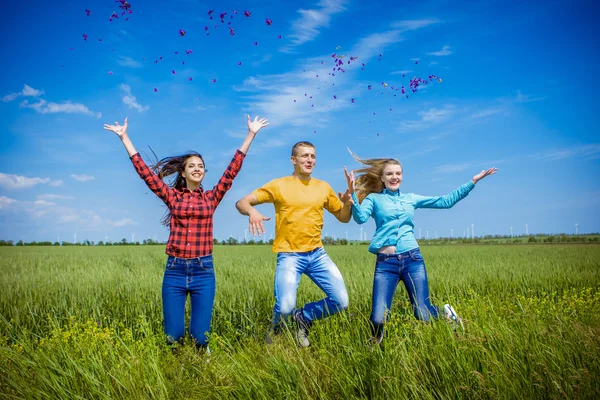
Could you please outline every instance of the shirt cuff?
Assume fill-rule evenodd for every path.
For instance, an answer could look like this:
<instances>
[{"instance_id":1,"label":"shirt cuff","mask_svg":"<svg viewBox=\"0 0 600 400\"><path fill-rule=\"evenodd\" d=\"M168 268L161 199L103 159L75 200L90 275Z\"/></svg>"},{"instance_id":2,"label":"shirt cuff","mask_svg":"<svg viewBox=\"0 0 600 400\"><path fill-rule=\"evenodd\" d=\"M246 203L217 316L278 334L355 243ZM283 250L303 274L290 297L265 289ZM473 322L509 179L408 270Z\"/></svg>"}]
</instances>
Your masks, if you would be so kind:
<instances>
[{"instance_id":1,"label":"shirt cuff","mask_svg":"<svg viewBox=\"0 0 600 400\"><path fill-rule=\"evenodd\" d=\"M235 154L234 157L239 158L241 157L243 159L245 158L246 154L245 154L238 149L237 149Z\"/></svg>"},{"instance_id":2,"label":"shirt cuff","mask_svg":"<svg viewBox=\"0 0 600 400\"><path fill-rule=\"evenodd\" d=\"M359 207L359 201L356 195L356 192L353 192L352 195L352 200L354 201L353 208L354 206Z\"/></svg>"}]
</instances>

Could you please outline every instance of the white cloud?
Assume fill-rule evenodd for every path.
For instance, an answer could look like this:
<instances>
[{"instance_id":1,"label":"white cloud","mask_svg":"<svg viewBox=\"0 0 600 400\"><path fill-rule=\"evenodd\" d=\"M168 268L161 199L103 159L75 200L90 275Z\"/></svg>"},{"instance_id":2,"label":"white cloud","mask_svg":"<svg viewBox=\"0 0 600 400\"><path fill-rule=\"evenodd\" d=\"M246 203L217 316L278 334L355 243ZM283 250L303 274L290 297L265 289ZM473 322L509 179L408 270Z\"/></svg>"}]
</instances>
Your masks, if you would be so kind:
<instances>
[{"instance_id":1,"label":"white cloud","mask_svg":"<svg viewBox=\"0 0 600 400\"><path fill-rule=\"evenodd\" d=\"M44 200L36 200L34 204L36 205L47 206L53 206L57 204L55 203Z\"/></svg>"},{"instance_id":2,"label":"white cloud","mask_svg":"<svg viewBox=\"0 0 600 400\"><path fill-rule=\"evenodd\" d=\"M600 144L588 144L588 145L569 147L568 148L556 149L547 150L541 153L536 154L529 156L537 159L550 161L554 161L576 156L579 157L587 157L587 159L595 159L600 157Z\"/></svg>"},{"instance_id":3,"label":"white cloud","mask_svg":"<svg viewBox=\"0 0 600 400\"><path fill-rule=\"evenodd\" d=\"M428 52L427 55L438 56L447 56L452 54L454 53L450 50L450 46L446 45L444 45L442 49L438 51L432 52Z\"/></svg>"},{"instance_id":4,"label":"white cloud","mask_svg":"<svg viewBox=\"0 0 600 400\"><path fill-rule=\"evenodd\" d=\"M119 65L128 67L133 68L138 68L142 66L143 65L139 62L128 56L119 56L117 62Z\"/></svg>"},{"instance_id":5,"label":"white cloud","mask_svg":"<svg viewBox=\"0 0 600 400\"><path fill-rule=\"evenodd\" d=\"M346 0L320 0L316 9L299 9L300 18L292 22L291 32L288 36L292 48L313 40L320 34L320 29L329 26L332 16L339 13L343 12L348 1ZM281 50L285 52L290 51L290 48L285 48Z\"/></svg>"},{"instance_id":6,"label":"white cloud","mask_svg":"<svg viewBox=\"0 0 600 400\"><path fill-rule=\"evenodd\" d=\"M12 199L5 196L0 196L0 209L1 209L12 203L14 203L17 201L14 199Z\"/></svg>"},{"instance_id":7,"label":"white cloud","mask_svg":"<svg viewBox=\"0 0 600 400\"><path fill-rule=\"evenodd\" d=\"M391 75L404 75L412 72L412 70L401 70L399 71L394 71L389 74Z\"/></svg>"},{"instance_id":8,"label":"white cloud","mask_svg":"<svg viewBox=\"0 0 600 400\"><path fill-rule=\"evenodd\" d=\"M10 189L18 189L29 188L39 184L47 184L52 185L53 183L60 182L62 185L62 181L51 181L50 178L40 178L36 177L32 178L11 174L0 173L0 186Z\"/></svg>"},{"instance_id":9,"label":"white cloud","mask_svg":"<svg viewBox=\"0 0 600 400\"><path fill-rule=\"evenodd\" d=\"M110 221L111 225L115 227L119 227L131 225L137 225L137 223L131 219L129 218L125 218L117 221Z\"/></svg>"},{"instance_id":10,"label":"white cloud","mask_svg":"<svg viewBox=\"0 0 600 400\"><path fill-rule=\"evenodd\" d=\"M515 99L515 102L519 103L523 103L534 102L544 100L547 98L545 97L534 97L530 95L528 95L522 94L520 90L517 90L517 95Z\"/></svg>"},{"instance_id":11,"label":"white cloud","mask_svg":"<svg viewBox=\"0 0 600 400\"><path fill-rule=\"evenodd\" d=\"M56 194L42 194L35 197L39 200L45 200L49 201L56 200L60 200L73 199L75 198L71 196L67 196Z\"/></svg>"},{"instance_id":12,"label":"white cloud","mask_svg":"<svg viewBox=\"0 0 600 400\"><path fill-rule=\"evenodd\" d=\"M432 172L436 174L441 173L451 173L463 171L469 167L469 164L446 164L437 168Z\"/></svg>"},{"instance_id":13,"label":"white cloud","mask_svg":"<svg viewBox=\"0 0 600 400\"><path fill-rule=\"evenodd\" d=\"M423 129L447 120L454 112L454 106L448 105L441 109L433 107L426 111L417 112L421 119L415 120L404 121L401 123L403 127L410 129Z\"/></svg>"},{"instance_id":14,"label":"white cloud","mask_svg":"<svg viewBox=\"0 0 600 400\"><path fill-rule=\"evenodd\" d=\"M68 101L61 103L48 102L45 100L41 99L36 103L30 103L26 100L24 100L20 103L20 107L33 109L37 112L42 114L65 113L80 113L88 115L94 115L85 105Z\"/></svg>"},{"instance_id":15,"label":"white cloud","mask_svg":"<svg viewBox=\"0 0 600 400\"><path fill-rule=\"evenodd\" d=\"M471 118L477 119L478 118L482 118L497 114L503 112L503 109L499 108L490 108L482 110L476 112L471 115Z\"/></svg>"},{"instance_id":16,"label":"white cloud","mask_svg":"<svg viewBox=\"0 0 600 400\"><path fill-rule=\"evenodd\" d=\"M25 84L24 87L21 92L12 93L4 96L1 101L7 102L12 101L21 96L37 97L45 93L43 92L45 91L35 89Z\"/></svg>"},{"instance_id":17,"label":"white cloud","mask_svg":"<svg viewBox=\"0 0 600 400\"><path fill-rule=\"evenodd\" d=\"M63 181L61 180L57 180L55 181L51 181L49 184L49 186L56 187L62 186L63 185Z\"/></svg>"},{"instance_id":18,"label":"white cloud","mask_svg":"<svg viewBox=\"0 0 600 400\"><path fill-rule=\"evenodd\" d=\"M71 174L71 178L79 182L86 182L95 179L95 177L94 176L84 175L86 174L81 175Z\"/></svg>"},{"instance_id":19,"label":"white cloud","mask_svg":"<svg viewBox=\"0 0 600 400\"><path fill-rule=\"evenodd\" d=\"M136 97L132 95L131 90L129 86L125 84L121 84L120 86L121 90L125 93L122 99L123 103L129 106L129 108L133 108L138 110L140 113L149 109L149 106L143 106L137 102Z\"/></svg>"},{"instance_id":20,"label":"white cloud","mask_svg":"<svg viewBox=\"0 0 600 400\"><path fill-rule=\"evenodd\" d=\"M395 29L399 29L402 31L406 31L415 30L429 26L440 22L439 20L433 19L423 19L419 20L405 20L393 22L390 26Z\"/></svg>"}]
</instances>

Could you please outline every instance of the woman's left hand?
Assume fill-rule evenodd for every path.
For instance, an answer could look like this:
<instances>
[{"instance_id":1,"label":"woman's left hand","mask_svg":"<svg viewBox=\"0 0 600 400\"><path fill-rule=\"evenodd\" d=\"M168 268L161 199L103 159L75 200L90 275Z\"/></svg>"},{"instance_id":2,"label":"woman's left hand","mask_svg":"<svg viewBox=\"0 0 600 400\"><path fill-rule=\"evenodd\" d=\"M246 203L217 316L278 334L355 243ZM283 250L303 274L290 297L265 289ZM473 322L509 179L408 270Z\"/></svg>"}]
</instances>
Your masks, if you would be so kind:
<instances>
[{"instance_id":1,"label":"woman's left hand","mask_svg":"<svg viewBox=\"0 0 600 400\"><path fill-rule=\"evenodd\" d=\"M254 121L251 121L251 119L250 115L247 115L248 127L248 129L249 133L256 134L260 131L260 129L269 125L268 120L265 118L258 119L258 116L255 117Z\"/></svg>"},{"instance_id":2,"label":"woman's left hand","mask_svg":"<svg viewBox=\"0 0 600 400\"><path fill-rule=\"evenodd\" d=\"M490 168L486 170L483 170L472 178L472 182L475 184L480 180L484 178L489 175L495 174L497 172L497 168Z\"/></svg>"}]
</instances>

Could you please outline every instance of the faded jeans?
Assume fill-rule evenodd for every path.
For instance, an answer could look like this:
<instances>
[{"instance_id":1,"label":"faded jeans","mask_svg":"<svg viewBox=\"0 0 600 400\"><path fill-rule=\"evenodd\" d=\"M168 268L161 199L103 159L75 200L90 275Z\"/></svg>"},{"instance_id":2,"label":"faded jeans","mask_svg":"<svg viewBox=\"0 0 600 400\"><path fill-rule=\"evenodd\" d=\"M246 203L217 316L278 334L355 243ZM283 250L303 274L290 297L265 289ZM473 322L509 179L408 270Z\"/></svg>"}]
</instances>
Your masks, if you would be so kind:
<instances>
[{"instance_id":1,"label":"faded jeans","mask_svg":"<svg viewBox=\"0 0 600 400\"><path fill-rule=\"evenodd\" d=\"M326 297L318 301L305 304L301 310L304 321L310 324L316 320L330 316L348 308L348 295L342 275L337 267L327 254L323 247L307 252L281 252L277 254L277 265L274 285L275 305L273 311L273 325L278 325L290 315L296 306L296 295L302 273L306 275L325 293Z\"/></svg>"}]
</instances>

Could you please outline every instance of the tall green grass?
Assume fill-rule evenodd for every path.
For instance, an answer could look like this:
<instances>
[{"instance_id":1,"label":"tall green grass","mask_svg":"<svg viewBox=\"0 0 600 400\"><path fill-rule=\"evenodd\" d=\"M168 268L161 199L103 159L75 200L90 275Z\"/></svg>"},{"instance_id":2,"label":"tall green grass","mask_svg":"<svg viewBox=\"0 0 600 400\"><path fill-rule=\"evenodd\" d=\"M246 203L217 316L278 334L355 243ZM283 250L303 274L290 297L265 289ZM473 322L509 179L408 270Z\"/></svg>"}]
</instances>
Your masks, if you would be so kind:
<instances>
[{"instance_id":1,"label":"tall green grass","mask_svg":"<svg viewBox=\"0 0 600 400\"><path fill-rule=\"evenodd\" d=\"M367 344L374 259L363 246L337 246L326 249L343 273L350 296L349 311L317 323L311 331L311 348L297 349L289 331L267 346L263 338L271 316L275 256L267 246L217 246L214 252L217 288L209 357L187 344L175 354L163 343L160 289L165 260L164 248L156 246L124 247L40 247L0 248L0 394L9 398L145 398L326 398L600 398L600 316L600 245L556 245L552 246L430 246L422 248L428 271L432 300L439 305L450 301L466 323L464 333L441 320L427 325L414 319L404 287L399 285L383 345L372 350ZM298 292L298 304L319 299L323 294L305 277Z\"/></svg>"}]
</instances>

